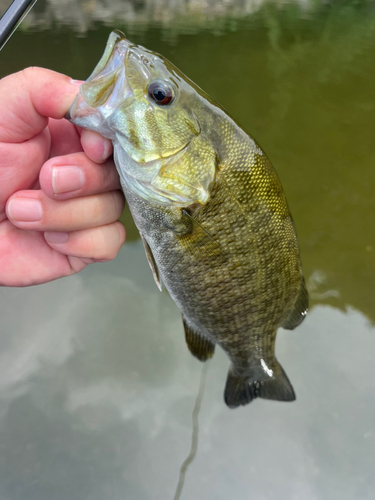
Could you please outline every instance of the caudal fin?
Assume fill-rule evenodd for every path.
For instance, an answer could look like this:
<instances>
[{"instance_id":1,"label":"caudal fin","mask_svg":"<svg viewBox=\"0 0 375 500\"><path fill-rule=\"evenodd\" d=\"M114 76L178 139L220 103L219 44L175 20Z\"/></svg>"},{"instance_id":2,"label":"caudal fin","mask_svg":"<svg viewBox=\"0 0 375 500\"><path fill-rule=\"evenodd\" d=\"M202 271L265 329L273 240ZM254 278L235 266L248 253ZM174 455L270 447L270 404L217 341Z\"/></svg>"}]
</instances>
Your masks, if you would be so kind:
<instances>
[{"instance_id":1,"label":"caudal fin","mask_svg":"<svg viewBox=\"0 0 375 500\"><path fill-rule=\"evenodd\" d=\"M272 376L265 380L258 380L238 375L230 368L228 374L225 390L224 397L226 404L231 408L235 408L241 405L245 405L249 403L254 399L258 397L268 399L282 401L294 401L296 398L293 388L281 366L278 364Z\"/></svg>"}]
</instances>

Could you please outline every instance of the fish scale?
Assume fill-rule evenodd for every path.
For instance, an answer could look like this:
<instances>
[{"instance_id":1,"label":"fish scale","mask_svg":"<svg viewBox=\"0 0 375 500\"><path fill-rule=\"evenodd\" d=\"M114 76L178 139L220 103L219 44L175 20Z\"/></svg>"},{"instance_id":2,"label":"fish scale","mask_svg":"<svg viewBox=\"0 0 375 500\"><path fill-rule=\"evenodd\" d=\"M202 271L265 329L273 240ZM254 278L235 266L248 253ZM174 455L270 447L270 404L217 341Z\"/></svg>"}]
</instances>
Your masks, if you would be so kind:
<instances>
[{"instance_id":1,"label":"fish scale","mask_svg":"<svg viewBox=\"0 0 375 500\"><path fill-rule=\"evenodd\" d=\"M268 158L256 142L213 100L163 57L130 42L119 32L112 32L103 57L71 107L70 118L73 123L98 132L112 140L114 148L114 158L126 199L140 233L157 286L163 282L182 313L186 340L191 353L203 362L213 356L216 344L223 348L231 361L224 396L227 405L232 408L246 404L258 397L283 401L295 400L294 391L285 373L275 356L276 334L279 326L292 330L304 320L308 305L308 297L302 272L297 237L281 184ZM106 89L112 89L107 104L103 102Z\"/></svg>"}]
</instances>

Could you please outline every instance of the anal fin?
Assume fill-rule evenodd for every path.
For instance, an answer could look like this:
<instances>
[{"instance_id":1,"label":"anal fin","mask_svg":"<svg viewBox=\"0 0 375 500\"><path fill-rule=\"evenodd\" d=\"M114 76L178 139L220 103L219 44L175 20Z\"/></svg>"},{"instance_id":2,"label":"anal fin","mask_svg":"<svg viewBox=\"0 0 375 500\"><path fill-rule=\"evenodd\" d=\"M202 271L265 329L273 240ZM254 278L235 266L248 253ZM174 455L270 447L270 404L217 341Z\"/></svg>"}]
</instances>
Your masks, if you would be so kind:
<instances>
[{"instance_id":1,"label":"anal fin","mask_svg":"<svg viewBox=\"0 0 375 500\"><path fill-rule=\"evenodd\" d=\"M302 323L306 316L309 304L309 298L308 293L305 282L303 276L300 289L299 294L292 310L288 316L281 325L284 329L292 330L298 326Z\"/></svg>"},{"instance_id":2,"label":"anal fin","mask_svg":"<svg viewBox=\"0 0 375 500\"><path fill-rule=\"evenodd\" d=\"M231 408L235 408L241 405L245 405L249 403L254 399L258 397L260 398L281 401L294 401L296 398L293 388L282 367L277 362L276 368L272 376L267 379L258 380L242 375L238 375L232 367L229 370L224 395L225 403Z\"/></svg>"},{"instance_id":3,"label":"anal fin","mask_svg":"<svg viewBox=\"0 0 375 500\"><path fill-rule=\"evenodd\" d=\"M158 269L151 250L147 242L144 237L140 234L144 247L147 259L151 269L156 284L159 290L162 291L162 287Z\"/></svg>"},{"instance_id":4,"label":"anal fin","mask_svg":"<svg viewBox=\"0 0 375 500\"><path fill-rule=\"evenodd\" d=\"M183 315L182 317L185 333L186 342L191 353L199 360L203 362L213 357L214 352L215 348L215 344L205 337L195 331L187 324L186 320Z\"/></svg>"}]
</instances>

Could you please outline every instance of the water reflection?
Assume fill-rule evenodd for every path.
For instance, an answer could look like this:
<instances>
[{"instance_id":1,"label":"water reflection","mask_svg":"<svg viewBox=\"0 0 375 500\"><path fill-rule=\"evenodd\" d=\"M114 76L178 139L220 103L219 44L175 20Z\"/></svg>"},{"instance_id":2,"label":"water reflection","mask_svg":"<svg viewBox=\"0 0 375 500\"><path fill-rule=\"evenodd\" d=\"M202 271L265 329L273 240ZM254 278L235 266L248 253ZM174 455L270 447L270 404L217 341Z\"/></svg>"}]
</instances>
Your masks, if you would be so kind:
<instances>
[{"instance_id":1,"label":"water reflection","mask_svg":"<svg viewBox=\"0 0 375 500\"><path fill-rule=\"evenodd\" d=\"M179 313L167 295L157 290L138 242L125 246L116 262L91 268L80 275L32 289L1 291L3 334L1 340L0 497L20 500L129 498L140 499L173 498L179 471L191 443L191 414L196 398L202 365L189 354L185 345ZM297 395L296 403L288 404L258 400L247 407L232 412L224 406L222 395L229 361L220 349L210 364L199 421L200 429L198 455L189 470L181 498L248 499L249 490L256 499L279 498L371 498L367 494L374 486L372 469L375 435L373 419L375 402L369 395L374 393L373 360L375 330L363 314L353 309L344 312L330 306L316 306L296 333L283 331L278 335L277 351L293 381ZM119 268L127 276L119 278Z\"/></svg>"}]
</instances>

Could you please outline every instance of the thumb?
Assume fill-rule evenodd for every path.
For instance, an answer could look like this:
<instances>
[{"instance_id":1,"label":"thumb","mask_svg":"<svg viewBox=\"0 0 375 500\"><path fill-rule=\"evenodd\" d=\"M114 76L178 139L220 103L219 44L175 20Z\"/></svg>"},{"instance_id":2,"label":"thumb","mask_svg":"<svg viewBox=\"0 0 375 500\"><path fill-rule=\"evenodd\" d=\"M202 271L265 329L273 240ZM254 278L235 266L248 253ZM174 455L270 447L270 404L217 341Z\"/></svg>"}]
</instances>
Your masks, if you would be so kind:
<instances>
[{"instance_id":1,"label":"thumb","mask_svg":"<svg viewBox=\"0 0 375 500\"><path fill-rule=\"evenodd\" d=\"M71 79L67 76L47 69L32 67L11 75L0 80L0 141L16 143L25 141L38 134L47 126L49 117L58 119L64 116L78 91L78 87L71 83Z\"/></svg>"}]
</instances>

